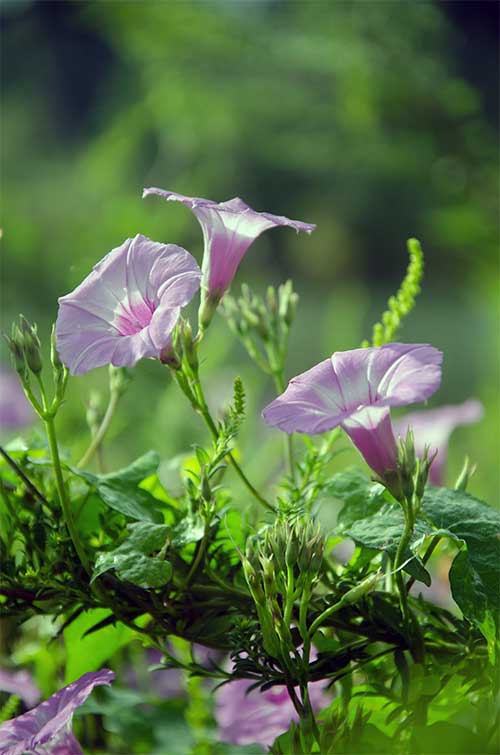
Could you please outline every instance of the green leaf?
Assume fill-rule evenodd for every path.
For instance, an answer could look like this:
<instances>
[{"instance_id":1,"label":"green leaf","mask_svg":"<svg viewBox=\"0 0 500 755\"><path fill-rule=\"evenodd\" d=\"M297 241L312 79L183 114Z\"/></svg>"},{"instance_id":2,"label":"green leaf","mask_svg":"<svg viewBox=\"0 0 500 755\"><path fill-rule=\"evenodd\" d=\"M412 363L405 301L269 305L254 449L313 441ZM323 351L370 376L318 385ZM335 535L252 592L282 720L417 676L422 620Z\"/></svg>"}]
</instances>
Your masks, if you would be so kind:
<instances>
[{"instance_id":1,"label":"green leaf","mask_svg":"<svg viewBox=\"0 0 500 755\"><path fill-rule=\"evenodd\" d=\"M205 525L202 518L199 514L194 514L188 516L183 519L173 528L172 537L172 544L179 548L187 544L197 542L202 539L205 529Z\"/></svg>"},{"instance_id":2,"label":"green leaf","mask_svg":"<svg viewBox=\"0 0 500 755\"><path fill-rule=\"evenodd\" d=\"M468 578L470 589L464 591L462 583L467 564L466 559L458 553L460 560L455 570L450 573L451 586L453 597L465 613L470 611L469 598L475 603L474 594L479 590L484 598L488 607L495 611L500 609L500 512L481 501L466 493L444 488L428 487L424 496L423 507L426 515L432 522L435 528L456 541L466 543L469 568L472 573Z\"/></svg>"},{"instance_id":3,"label":"green leaf","mask_svg":"<svg viewBox=\"0 0 500 755\"><path fill-rule=\"evenodd\" d=\"M155 473L159 464L159 456L155 451L150 451L120 471L104 475L97 475L73 469L73 472L84 479L96 489L103 502L111 508L121 513L130 519L141 521L161 522L163 518L161 513L162 503L148 491L138 485Z\"/></svg>"},{"instance_id":4,"label":"green leaf","mask_svg":"<svg viewBox=\"0 0 500 755\"><path fill-rule=\"evenodd\" d=\"M169 581L172 575L172 566L170 562L161 557L149 555L163 547L171 532L170 526L158 525L142 522L128 525L132 535L113 551L98 554L95 564L92 581L104 572L114 569L123 580L127 580L139 586L146 588L161 587Z\"/></svg>"},{"instance_id":5,"label":"green leaf","mask_svg":"<svg viewBox=\"0 0 500 755\"><path fill-rule=\"evenodd\" d=\"M390 558L394 559L404 528L404 513L398 504L385 503L374 515L355 521L345 530L345 534L363 547L386 552ZM430 528L426 522L418 520L415 527L414 533L410 547L404 555L404 559L413 559L405 565L404 570L427 585L431 584L432 579L413 549L425 536L429 534Z\"/></svg>"},{"instance_id":6,"label":"green leaf","mask_svg":"<svg viewBox=\"0 0 500 755\"><path fill-rule=\"evenodd\" d=\"M488 641L491 655L494 638L494 618L500 607L500 512L465 492L429 486L425 492L421 513L417 521L410 548L412 552L431 536L438 535L451 539L460 549L450 569L450 582L453 597L465 616L476 624ZM403 530L404 521L403 512L397 504L384 503L374 514L355 519L359 511L359 501L354 491L363 489L362 479L357 487L353 476L342 481L346 505L342 512L351 524L345 525L344 533L364 547L384 551L393 558ZM419 559L414 559L404 569L418 579L427 583L428 574ZM354 513L349 512L347 501L352 501ZM371 485L365 477L365 491Z\"/></svg>"},{"instance_id":7,"label":"green leaf","mask_svg":"<svg viewBox=\"0 0 500 755\"><path fill-rule=\"evenodd\" d=\"M121 647L128 644L138 636L132 629L117 621L115 625L110 625L95 632L84 636L85 632L110 615L110 611L106 609L93 609L84 612L67 627L63 633L66 650L65 684L69 684L86 672L98 670Z\"/></svg>"},{"instance_id":8,"label":"green leaf","mask_svg":"<svg viewBox=\"0 0 500 755\"><path fill-rule=\"evenodd\" d=\"M138 485L141 482L156 472L158 468L160 459L156 451L151 450L137 459L128 466L119 471L99 476L100 480L104 482L118 482L122 484Z\"/></svg>"},{"instance_id":9,"label":"green leaf","mask_svg":"<svg viewBox=\"0 0 500 755\"><path fill-rule=\"evenodd\" d=\"M357 520L376 514L387 500L387 494L385 489L381 484L368 480L360 470L355 469L335 474L327 488L328 492L345 504L338 516L338 523L342 529L348 528Z\"/></svg>"}]
</instances>

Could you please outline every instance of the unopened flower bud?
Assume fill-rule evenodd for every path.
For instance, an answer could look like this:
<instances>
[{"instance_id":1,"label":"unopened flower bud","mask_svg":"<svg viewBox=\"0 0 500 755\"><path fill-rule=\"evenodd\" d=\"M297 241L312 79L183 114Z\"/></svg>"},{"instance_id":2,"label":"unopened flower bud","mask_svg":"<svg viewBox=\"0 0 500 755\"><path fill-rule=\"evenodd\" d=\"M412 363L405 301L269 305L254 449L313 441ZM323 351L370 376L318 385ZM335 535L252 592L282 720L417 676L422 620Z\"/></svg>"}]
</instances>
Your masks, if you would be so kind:
<instances>
[{"instance_id":1,"label":"unopened flower bud","mask_svg":"<svg viewBox=\"0 0 500 755\"><path fill-rule=\"evenodd\" d=\"M56 330L55 322L52 327L51 334L51 344L50 357L52 366L56 370L63 369L63 364L57 349Z\"/></svg>"},{"instance_id":2,"label":"unopened flower bud","mask_svg":"<svg viewBox=\"0 0 500 755\"><path fill-rule=\"evenodd\" d=\"M192 330L190 322L187 320L181 319L179 323L178 331L181 343L182 351L186 358L189 365L196 370L198 367L198 359L196 345L194 344Z\"/></svg>"},{"instance_id":3,"label":"unopened flower bud","mask_svg":"<svg viewBox=\"0 0 500 755\"><path fill-rule=\"evenodd\" d=\"M121 395L126 391L132 379L132 372L128 369L124 367L116 367L110 364L109 369L109 381L110 391L119 395Z\"/></svg>"},{"instance_id":4,"label":"unopened flower bud","mask_svg":"<svg viewBox=\"0 0 500 755\"><path fill-rule=\"evenodd\" d=\"M16 326L12 326L12 336L8 336L4 333L4 338L9 348L12 365L15 370L18 374L23 382L27 379L27 369L26 362L22 345L22 336L20 342L18 338L17 339Z\"/></svg>"},{"instance_id":5,"label":"unopened flower bud","mask_svg":"<svg viewBox=\"0 0 500 755\"><path fill-rule=\"evenodd\" d=\"M465 492L467 488L470 477L473 475L476 469L476 465L471 465L469 458L466 455L462 469L455 483L454 488L455 490Z\"/></svg>"},{"instance_id":6,"label":"unopened flower bud","mask_svg":"<svg viewBox=\"0 0 500 755\"><path fill-rule=\"evenodd\" d=\"M274 286L269 286L267 290L266 301L267 299L267 305L269 312L273 315L277 314L278 310L278 303Z\"/></svg>"},{"instance_id":7,"label":"unopened flower bud","mask_svg":"<svg viewBox=\"0 0 500 755\"><path fill-rule=\"evenodd\" d=\"M380 572L372 574L363 580L357 585L342 596L341 603L349 605L357 602L368 593L372 591L380 577Z\"/></svg>"},{"instance_id":8,"label":"unopened flower bud","mask_svg":"<svg viewBox=\"0 0 500 755\"><path fill-rule=\"evenodd\" d=\"M23 315L20 315L20 330L24 345L24 352L29 369L35 374L40 373L42 369L41 346L37 333L36 325L32 325L25 319Z\"/></svg>"},{"instance_id":9,"label":"unopened flower bud","mask_svg":"<svg viewBox=\"0 0 500 755\"><path fill-rule=\"evenodd\" d=\"M90 395L86 413L86 422L93 436L97 433L102 417L101 405L102 405L100 393L93 391Z\"/></svg>"},{"instance_id":10,"label":"unopened flower bud","mask_svg":"<svg viewBox=\"0 0 500 755\"><path fill-rule=\"evenodd\" d=\"M206 291L202 289L201 301L198 313L198 327L202 332L207 329L219 304L222 295L217 291L212 292L212 293L209 297Z\"/></svg>"}]
</instances>

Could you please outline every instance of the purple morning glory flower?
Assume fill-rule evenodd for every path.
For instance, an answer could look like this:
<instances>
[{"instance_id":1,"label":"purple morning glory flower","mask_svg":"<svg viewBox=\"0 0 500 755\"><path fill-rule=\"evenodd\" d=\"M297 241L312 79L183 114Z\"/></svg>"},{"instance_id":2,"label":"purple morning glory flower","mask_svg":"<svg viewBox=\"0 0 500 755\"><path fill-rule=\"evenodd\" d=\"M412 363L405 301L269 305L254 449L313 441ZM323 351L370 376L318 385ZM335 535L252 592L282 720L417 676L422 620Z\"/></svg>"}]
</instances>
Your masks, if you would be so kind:
<instances>
[{"instance_id":1,"label":"purple morning glory flower","mask_svg":"<svg viewBox=\"0 0 500 755\"><path fill-rule=\"evenodd\" d=\"M341 425L373 470L383 477L385 470L395 470L397 455L396 443L392 429L389 410L390 406L401 406L425 400L436 391L440 384L442 353L430 345L392 343L376 348L364 348L335 353L311 369L292 379L284 393L264 409L263 416L267 424L278 427L288 433L299 432L310 435L324 432Z\"/></svg>"},{"instance_id":2,"label":"purple morning glory flower","mask_svg":"<svg viewBox=\"0 0 500 755\"><path fill-rule=\"evenodd\" d=\"M59 299L59 310L56 326L57 346L62 360L73 375L82 374L101 365L132 366L141 358L160 358L163 351L169 348L172 332L180 313L180 308L188 303L199 288L201 272L195 260L186 250L174 245L158 243L138 234L111 251L94 268L84 281L71 293Z\"/></svg>"},{"instance_id":3,"label":"purple morning glory flower","mask_svg":"<svg viewBox=\"0 0 500 755\"><path fill-rule=\"evenodd\" d=\"M26 397L22 388L17 374L12 370L0 365L0 431L14 431L27 426L34 421L35 417L34 413Z\"/></svg>"},{"instance_id":4,"label":"purple morning glory flower","mask_svg":"<svg viewBox=\"0 0 500 755\"><path fill-rule=\"evenodd\" d=\"M153 187L144 189L143 197L156 194L169 201L178 201L190 208L198 219L202 228L205 245L202 268L203 272L202 284L206 295L211 302L218 303L234 278L237 269L247 249L258 236L267 229L280 226L288 226L300 231L310 233L315 229L315 225L264 212L256 212L238 197L221 203L201 198L191 197Z\"/></svg>"},{"instance_id":5,"label":"purple morning glory flower","mask_svg":"<svg viewBox=\"0 0 500 755\"><path fill-rule=\"evenodd\" d=\"M215 715L218 725L218 737L222 741L237 745L258 744L266 748L270 747L276 738L287 731L292 721L298 721L298 715L285 687L273 687L263 692L257 689L249 691L254 681L245 679L240 679L224 685L216 692L216 702ZM308 685L312 708L316 713L329 705L331 700L324 687L324 682L314 682Z\"/></svg>"},{"instance_id":6,"label":"purple morning glory flower","mask_svg":"<svg viewBox=\"0 0 500 755\"><path fill-rule=\"evenodd\" d=\"M34 682L32 676L27 670L11 671L0 669L0 690L19 697L23 702L27 708L32 708L40 699L40 691Z\"/></svg>"},{"instance_id":7,"label":"purple morning glory flower","mask_svg":"<svg viewBox=\"0 0 500 755\"><path fill-rule=\"evenodd\" d=\"M430 446L431 453L438 451L430 469L429 480L433 485L442 485L444 481L444 473L446 461L448 442L451 434L458 426L473 424L482 418L484 411L482 404L478 400L470 399L458 405L450 405L424 411L411 413L395 420L394 425L396 433L404 437L409 427L413 429L416 453L422 455L425 446Z\"/></svg>"},{"instance_id":8,"label":"purple morning glory flower","mask_svg":"<svg viewBox=\"0 0 500 755\"><path fill-rule=\"evenodd\" d=\"M75 710L82 705L97 685L110 684L114 678L114 673L107 668L99 671L87 673L74 682L63 688L33 709L13 719L7 721L0 726L0 752L4 755L79 755L83 753L71 729L72 718Z\"/></svg>"}]
</instances>

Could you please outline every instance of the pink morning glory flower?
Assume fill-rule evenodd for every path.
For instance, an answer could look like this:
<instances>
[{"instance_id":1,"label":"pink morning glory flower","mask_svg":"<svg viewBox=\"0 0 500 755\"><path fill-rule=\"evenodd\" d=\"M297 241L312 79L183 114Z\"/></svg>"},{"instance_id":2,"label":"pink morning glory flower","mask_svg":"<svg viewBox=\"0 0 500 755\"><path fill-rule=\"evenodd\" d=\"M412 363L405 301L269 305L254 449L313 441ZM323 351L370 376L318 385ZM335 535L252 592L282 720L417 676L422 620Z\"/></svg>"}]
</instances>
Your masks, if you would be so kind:
<instances>
[{"instance_id":1,"label":"pink morning glory flower","mask_svg":"<svg viewBox=\"0 0 500 755\"><path fill-rule=\"evenodd\" d=\"M73 712L82 705L97 685L110 684L114 678L114 673L106 668L96 672L89 672L57 692L48 699L26 713L7 721L0 726L0 752L5 755L83 755L83 752L71 729Z\"/></svg>"},{"instance_id":2,"label":"pink morning glory flower","mask_svg":"<svg viewBox=\"0 0 500 755\"><path fill-rule=\"evenodd\" d=\"M264 231L274 227L285 226L310 233L315 229L315 225L264 212L255 211L238 197L221 203L201 198L191 197L153 187L144 189L143 197L155 194L169 201L178 201L190 208L197 218L202 228L205 246L202 266L204 295L216 306L231 283L238 267L245 253L254 240Z\"/></svg>"},{"instance_id":3,"label":"pink morning glory flower","mask_svg":"<svg viewBox=\"0 0 500 755\"><path fill-rule=\"evenodd\" d=\"M298 721L298 715L285 687L273 687L263 692L257 689L249 690L253 683L252 680L240 679L224 685L217 691L215 714L218 725L218 737L221 741L236 745L258 744L266 748L270 747L278 736L287 731L292 721ZM329 705L332 697L325 691L324 681L309 683L310 698L313 709L316 713Z\"/></svg>"},{"instance_id":4,"label":"pink morning glory flower","mask_svg":"<svg viewBox=\"0 0 500 755\"><path fill-rule=\"evenodd\" d=\"M440 385L442 353L430 345L392 343L376 348L364 348L335 353L329 358L291 380L285 392L264 409L263 416L266 422L288 433L299 432L310 435L324 432L341 425L372 469L383 477L386 470L395 470L397 461L397 449L390 418L390 407L410 404L425 400L435 392Z\"/></svg>"},{"instance_id":5,"label":"pink morning glory flower","mask_svg":"<svg viewBox=\"0 0 500 755\"><path fill-rule=\"evenodd\" d=\"M177 322L181 307L187 304L199 288L201 272L195 260L186 250L174 245L158 243L138 234L111 251L96 265L88 276L74 291L59 299L59 310L56 326L57 347L62 361L74 376L110 363L116 367L132 366L142 358L159 358L170 346L172 332Z\"/></svg>"},{"instance_id":6,"label":"pink morning glory flower","mask_svg":"<svg viewBox=\"0 0 500 755\"><path fill-rule=\"evenodd\" d=\"M470 399L461 404L444 406L433 409L411 413L395 420L394 425L396 433L404 437L409 427L413 429L416 453L422 454L425 446L430 446L431 453L438 452L430 469L429 480L433 485L442 485L444 481L444 474L447 454L448 442L453 431L459 426L473 424L482 418L484 411L482 404L478 400Z\"/></svg>"}]
</instances>

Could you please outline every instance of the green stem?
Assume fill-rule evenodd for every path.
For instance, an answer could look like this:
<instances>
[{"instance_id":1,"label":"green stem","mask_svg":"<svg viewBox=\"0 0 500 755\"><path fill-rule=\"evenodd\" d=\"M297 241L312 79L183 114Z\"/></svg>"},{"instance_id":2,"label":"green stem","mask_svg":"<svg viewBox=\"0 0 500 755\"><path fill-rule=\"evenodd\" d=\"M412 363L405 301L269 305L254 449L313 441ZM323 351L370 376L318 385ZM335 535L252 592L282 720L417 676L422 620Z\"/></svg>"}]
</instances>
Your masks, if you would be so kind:
<instances>
[{"instance_id":1,"label":"green stem","mask_svg":"<svg viewBox=\"0 0 500 755\"><path fill-rule=\"evenodd\" d=\"M79 558L86 572L90 575L92 571L83 546L80 540L79 534L74 522L73 516L64 481L59 453L54 420L55 411L53 406L49 409L47 397L41 377L37 375L42 398L43 409L42 418L45 425L56 481L56 486L60 503L63 513L68 531Z\"/></svg>"},{"instance_id":2,"label":"green stem","mask_svg":"<svg viewBox=\"0 0 500 755\"><path fill-rule=\"evenodd\" d=\"M293 609L294 599L294 582L293 567L287 564L287 587L285 603L284 617L283 622L287 630L291 629L290 628L291 618Z\"/></svg>"},{"instance_id":3,"label":"green stem","mask_svg":"<svg viewBox=\"0 0 500 755\"><path fill-rule=\"evenodd\" d=\"M339 601L323 611L313 622L310 627L308 633L309 637L312 638L316 632L321 626L325 620L338 611L345 605L345 601L341 598Z\"/></svg>"},{"instance_id":4,"label":"green stem","mask_svg":"<svg viewBox=\"0 0 500 755\"><path fill-rule=\"evenodd\" d=\"M188 586L195 575L197 571L205 552L210 532L210 523L206 521L205 525L204 534L194 557L188 573L184 582L183 587L184 589Z\"/></svg>"},{"instance_id":5,"label":"green stem","mask_svg":"<svg viewBox=\"0 0 500 755\"><path fill-rule=\"evenodd\" d=\"M73 519L70 503L68 499L63 477L55 429L54 417L49 414L44 419L56 480L56 485L61 506L69 533L76 551L84 568L89 575L91 572L90 566Z\"/></svg>"},{"instance_id":6,"label":"green stem","mask_svg":"<svg viewBox=\"0 0 500 755\"><path fill-rule=\"evenodd\" d=\"M404 507L405 525L401 539L399 543L394 562L394 568L400 600L400 604L403 617L406 626L408 626L409 616L409 612L407 590L402 572L399 567L403 564L405 553L410 542L413 529L413 521L410 502L407 501Z\"/></svg>"},{"instance_id":7,"label":"green stem","mask_svg":"<svg viewBox=\"0 0 500 755\"><path fill-rule=\"evenodd\" d=\"M293 445L294 445L293 433L285 435L285 454L287 455L290 473L293 482L295 482L295 474L294 451ZM273 377L278 394L282 394L285 389L284 369L283 367L278 371L273 371Z\"/></svg>"},{"instance_id":8,"label":"green stem","mask_svg":"<svg viewBox=\"0 0 500 755\"><path fill-rule=\"evenodd\" d=\"M104 438L107 433L119 401L120 393L116 391L111 391L110 398L105 414L101 423L89 446L80 460L77 465L77 468L82 468L86 466L100 447Z\"/></svg>"},{"instance_id":9,"label":"green stem","mask_svg":"<svg viewBox=\"0 0 500 755\"><path fill-rule=\"evenodd\" d=\"M174 371L175 378L180 387L205 422L215 441L219 440L219 434L215 423L211 415L202 390L198 375L193 373L193 383L191 387ZM248 479L230 451L228 452L227 457L231 465L242 481L247 488L256 499L262 505L270 511L274 512L274 508L256 489Z\"/></svg>"}]
</instances>

